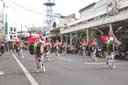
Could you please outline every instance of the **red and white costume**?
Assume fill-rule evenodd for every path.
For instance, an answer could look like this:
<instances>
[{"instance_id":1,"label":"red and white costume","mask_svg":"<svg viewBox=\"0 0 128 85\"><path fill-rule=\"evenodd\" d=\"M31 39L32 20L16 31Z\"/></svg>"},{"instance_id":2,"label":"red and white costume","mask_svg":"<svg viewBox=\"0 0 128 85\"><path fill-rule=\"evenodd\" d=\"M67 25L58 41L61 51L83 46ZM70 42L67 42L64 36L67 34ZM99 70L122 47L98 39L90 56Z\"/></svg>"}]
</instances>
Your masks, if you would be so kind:
<instances>
[{"instance_id":1,"label":"red and white costume","mask_svg":"<svg viewBox=\"0 0 128 85\"><path fill-rule=\"evenodd\" d=\"M58 40L56 40L55 45L55 49L56 53L55 51L56 56L59 56L59 48L60 44Z\"/></svg>"},{"instance_id":2,"label":"red and white costume","mask_svg":"<svg viewBox=\"0 0 128 85\"><path fill-rule=\"evenodd\" d=\"M17 39L14 43L15 48L16 46L16 51L18 55L18 57L24 58L22 51L23 43L22 41L18 40Z\"/></svg>"},{"instance_id":3,"label":"red and white costume","mask_svg":"<svg viewBox=\"0 0 128 85\"><path fill-rule=\"evenodd\" d=\"M42 69L45 73L45 68L43 60L44 60L44 53L43 55L35 54L35 60L37 67L37 72L41 71ZM40 32L39 36L35 36L30 34L28 41L30 45L31 44L40 43L44 45L45 47L45 43L43 39L42 40L43 36Z\"/></svg>"}]
</instances>

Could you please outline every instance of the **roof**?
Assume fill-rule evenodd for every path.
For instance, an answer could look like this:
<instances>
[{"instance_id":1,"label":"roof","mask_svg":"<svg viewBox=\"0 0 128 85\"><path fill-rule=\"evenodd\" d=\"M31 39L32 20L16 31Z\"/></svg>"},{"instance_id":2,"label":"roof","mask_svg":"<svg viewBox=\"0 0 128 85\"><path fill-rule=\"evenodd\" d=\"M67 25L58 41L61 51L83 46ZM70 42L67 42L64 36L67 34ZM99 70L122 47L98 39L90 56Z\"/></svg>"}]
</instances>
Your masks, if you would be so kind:
<instances>
[{"instance_id":1,"label":"roof","mask_svg":"<svg viewBox=\"0 0 128 85\"><path fill-rule=\"evenodd\" d=\"M79 10L79 12L81 12L95 5L97 3L93 2L95 3L92 3L85 7Z\"/></svg>"}]
</instances>

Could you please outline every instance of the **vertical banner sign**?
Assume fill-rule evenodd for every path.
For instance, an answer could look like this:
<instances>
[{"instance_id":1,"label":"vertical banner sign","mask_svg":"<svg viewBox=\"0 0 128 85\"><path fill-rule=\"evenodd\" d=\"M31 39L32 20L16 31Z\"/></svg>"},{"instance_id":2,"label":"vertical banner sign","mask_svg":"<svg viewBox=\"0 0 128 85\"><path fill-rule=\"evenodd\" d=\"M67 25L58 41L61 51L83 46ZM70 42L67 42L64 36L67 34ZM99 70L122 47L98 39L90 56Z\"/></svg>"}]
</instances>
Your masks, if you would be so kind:
<instances>
[{"instance_id":1,"label":"vertical banner sign","mask_svg":"<svg viewBox=\"0 0 128 85\"><path fill-rule=\"evenodd\" d=\"M9 34L8 33L8 24L7 19L7 15L6 13L5 20L5 28L4 32L5 30L5 35Z\"/></svg>"},{"instance_id":2,"label":"vertical banner sign","mask_svg":"<svg viewBox=\"0 0 128 85\"><path fill-rule=\"evenodd\" d=\"M8 22L5 22L5 34L8 34Z\"/></svg>"}]
</instances>

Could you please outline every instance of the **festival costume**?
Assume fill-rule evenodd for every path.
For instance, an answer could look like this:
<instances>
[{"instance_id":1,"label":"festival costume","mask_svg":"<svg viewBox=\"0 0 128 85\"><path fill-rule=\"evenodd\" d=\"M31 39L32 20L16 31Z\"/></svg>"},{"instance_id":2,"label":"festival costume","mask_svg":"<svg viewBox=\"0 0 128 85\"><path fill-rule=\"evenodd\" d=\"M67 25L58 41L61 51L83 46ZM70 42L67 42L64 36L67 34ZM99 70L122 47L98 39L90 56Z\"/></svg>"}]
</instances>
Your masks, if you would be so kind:
<instances>
[{"instance_id":1,"label":"festival costume","mask_svg":"<svg viewBox=\"0 0 128 85\"><path fill-rule=\"evenodd\" d=\"M63 41L61 44L62 52L64 55L65 56L67 51L67 47L65 43Z\"/></svg>"},{"instance_id":2,"label":"festival costume","mask_svg":"<svg viewBox=\"0 0 128 85\"><path fill-rule=\"evenodd\" d=\"M84 41L80 41L79 46L79 51L81 52L79 52L81 55L85 55L85 47L83 46L85 46L83 42Z\"/></svg>"},{"instance_id":3,"label":"festival costume","mask_svg":"<svg viewBox=\"0 0 128 85\"><path fill-rule=\"evenodd\" d=\"M49 62L49 58L48 58L50 50L50 42L47 40L45 40L45 44L44 51L44 56L47 62L48 60Z\"/></svg>"},{"instance_id":4,"label":"festival costume","mask_svg":"<svg viewBox=\"0 0 128 85\"><path fill-rule=\"evenodd\" d=\"M59 56L59 46L60 44L57 40L55 43L55 52L56 56Z\"/></svg>"},{"instance_id":5,"label":"festival costume","mask_svg":"<svg viewBox=\"0 0 128 85\"><path fill-rule=\"evenodd\" d=\"M22 51L23 44L20 40L16 40L14 44L14 48L16 49L16 53L17 53L19 58L24 58Z\"/></svg>"},{"instance_id":6,"label":"festival costume","mask_svg":"<svg viewBox=\"0 0 128 85\"><path fill-rule=\"evenodd\" d=\"M96 49L94 40L89 40L88 43L88 51L93 61L97 61L96 54Z\"/></svg>"},{"instance_id":7,"label":"festival costume","mask_svg":"<svg viewBox=\"0 0 128 85\"><path fill-rule=\"evenodd\" d=\"M106 62L107 65L111 68L115 68L115 63L114 58L115 54L114 49L115 49L114 42L114 38L111 36L102 36L100 40L101 40L103 49L104 55L105 56L107 61Z\"/></svg>"},{"instance_id":8,"label":"festival costume","mask_svg":"<svg viewBox=\"0 0 128 85\"><path fill-rule=\"evenodd\" d=\"M31 55L35 55L35 60L37 67L37 72L39 72L43 70L44 72L45 70L45 68L43 60L44 58L44 48L45 42L43 41L42 40L40 36L36 37L38 36L30 36L28 40L29 44L30 44L29 47L29 51Z\"/></svg>"}]
</instances>

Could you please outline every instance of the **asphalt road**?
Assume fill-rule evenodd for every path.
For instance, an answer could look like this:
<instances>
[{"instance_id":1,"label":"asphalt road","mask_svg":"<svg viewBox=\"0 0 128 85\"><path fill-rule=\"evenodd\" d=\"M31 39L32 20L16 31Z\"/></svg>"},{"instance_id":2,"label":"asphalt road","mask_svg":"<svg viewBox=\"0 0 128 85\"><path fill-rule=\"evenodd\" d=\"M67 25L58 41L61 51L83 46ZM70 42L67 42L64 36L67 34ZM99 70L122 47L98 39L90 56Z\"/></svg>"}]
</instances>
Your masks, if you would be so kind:
<instances>
[{"instance_id":1,"label":"asphalt road","mask_svg":"<svg viewBox=\"0 0 128 85\"><path fill-rule=\"evenodd\" d=\"M65 56L62 54L59 55L61 56L55 56L55 54L51 53L49 57L50 59L50 61L49 62L45 62L46 70L46 72L44 72L36 73L36 68L34 56L29 54L29 52L25 51L23 51L23 53L25 57L23 58L17 58L17 54L13 54L8 52L7 51L4 55L0 56L0 72L4 72L4 74L0 75L0 85L128 85L128 61L120 61L116 60L116 64L117 68L115 69L110 69L106 66L105 62L106 60L102 58L98 58L98 62L94 62L88 57L77 55L68 54Z\"/></svg>"}]
</instances>

